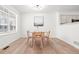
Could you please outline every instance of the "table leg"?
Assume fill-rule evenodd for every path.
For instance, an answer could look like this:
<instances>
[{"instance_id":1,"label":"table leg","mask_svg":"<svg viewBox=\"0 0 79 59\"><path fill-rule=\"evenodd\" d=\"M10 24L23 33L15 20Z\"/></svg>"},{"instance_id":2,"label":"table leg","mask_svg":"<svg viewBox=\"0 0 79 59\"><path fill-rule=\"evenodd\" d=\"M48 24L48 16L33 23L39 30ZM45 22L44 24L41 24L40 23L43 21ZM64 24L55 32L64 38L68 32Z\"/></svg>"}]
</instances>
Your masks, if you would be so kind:
<instances>
[{"instance_id":1,"label":"table leg","mask_svg":"<svg viewBox=\"0 0 79 59\"><path fill-rule=\"evenodd\" d=\"M41 45L43 49L44 46L43 37L42 40Z\"/></svg>"}]
</instances>

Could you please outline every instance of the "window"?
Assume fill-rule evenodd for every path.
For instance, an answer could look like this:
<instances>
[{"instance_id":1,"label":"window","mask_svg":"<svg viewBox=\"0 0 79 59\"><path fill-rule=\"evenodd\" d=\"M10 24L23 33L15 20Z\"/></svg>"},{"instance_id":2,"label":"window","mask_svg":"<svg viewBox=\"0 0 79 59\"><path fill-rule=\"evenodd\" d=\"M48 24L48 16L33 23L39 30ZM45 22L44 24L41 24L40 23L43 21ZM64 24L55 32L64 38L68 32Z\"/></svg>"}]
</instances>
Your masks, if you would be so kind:
<instances>
[{"instance_id":1,"label":"window","mask_svg":"<svg viewBox=\"0 0 79 59\"><path fill-rule=\"evenodd\" d=\"M4 6L0 6L0 35L2 33L15 32L16 30L16 14L12 11L8 9L3 7Z\"/></svg>"},{"instance_id":2,"label":"window","mask_svg":"<svg viewBox=\"0 0 79 59\"><path fill-rule=\"evenodd\" d=\"M70 23L79 22L79 15L60 15L60 24L66 24Z\"/></svg>"}]
</instances>

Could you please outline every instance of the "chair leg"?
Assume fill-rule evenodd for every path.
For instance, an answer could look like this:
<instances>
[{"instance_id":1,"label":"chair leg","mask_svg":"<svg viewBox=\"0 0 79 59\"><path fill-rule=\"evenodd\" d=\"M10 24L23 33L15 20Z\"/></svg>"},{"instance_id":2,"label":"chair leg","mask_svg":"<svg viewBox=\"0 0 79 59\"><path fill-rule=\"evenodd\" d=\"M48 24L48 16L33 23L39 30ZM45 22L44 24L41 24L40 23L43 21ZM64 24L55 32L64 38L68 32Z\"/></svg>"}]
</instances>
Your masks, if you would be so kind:
<instances>
[{"instance_id":1,"label":"chair leg","mask_svg":"<svg viewBox=\"0 0 79 59\"><path fill-rule=\"evenodd\" d=\"M26 43L28 47L29 38L28 38Z\"/></svg>"},{"instance_id":2,"label":"chair leg","mask_svg":"<svg viewBox=\"0 0 79 59\"><path fill-rule=\"evenodd\" d=\"M33 40L32 38L31 47L33 47Z\"/></svg>"}]
</instances>

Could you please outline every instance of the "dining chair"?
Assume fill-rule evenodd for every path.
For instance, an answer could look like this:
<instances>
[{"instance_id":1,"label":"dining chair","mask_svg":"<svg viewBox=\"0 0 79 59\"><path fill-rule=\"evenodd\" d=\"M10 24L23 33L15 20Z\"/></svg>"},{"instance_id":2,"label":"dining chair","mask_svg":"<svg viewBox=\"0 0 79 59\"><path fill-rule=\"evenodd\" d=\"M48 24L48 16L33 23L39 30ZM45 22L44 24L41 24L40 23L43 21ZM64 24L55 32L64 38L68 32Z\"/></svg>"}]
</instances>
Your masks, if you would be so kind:
<instances>
[{"instance_id":1,"label":"dining chair","mask_svg":"<svg viewBox=\"0 0 79 59\"><path fill-rule=\"evenodd\" d=\"M27 31L27 46L29 43L31 39L32 41L32 33L29 31ZM32 43L32 42L31 41L31 43ZM31 45L32 47L32 44Z\"/></svg>"},{"instance_id":2,"label":"dining chair","mask_svg":"<svg viewBox=\"0 0 79 59\"><path fill-rule=\"evenodd\" d=\"M44 37L43 37L44 45L46 45L47 43L49 43L49 39L50 39L50 31L47 32L45 32ZM46 42L45 41L46 40ZM45 43L46 43L46 44Z\"/></svg>"}]
</instances>

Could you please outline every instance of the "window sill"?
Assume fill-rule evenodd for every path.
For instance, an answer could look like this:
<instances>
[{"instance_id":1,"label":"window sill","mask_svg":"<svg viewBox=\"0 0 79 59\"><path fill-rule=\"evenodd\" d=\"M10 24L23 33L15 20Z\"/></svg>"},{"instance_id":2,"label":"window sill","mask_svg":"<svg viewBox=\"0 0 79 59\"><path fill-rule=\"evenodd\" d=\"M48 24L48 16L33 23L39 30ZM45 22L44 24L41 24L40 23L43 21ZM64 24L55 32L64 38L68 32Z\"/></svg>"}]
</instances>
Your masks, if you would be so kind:
<instances>
[{"instance_id":1,"label":"window sill","mask_svg":"<svg viewBox=\"0 0 79 59\"><path fill-rule=\"evenodd\" d=\"M15 31L11 31L13 32L8 32L4 33L6 32L0 33L0 36L7 35L13 34L17 32Z\"/></svg>"}]
</instances>

